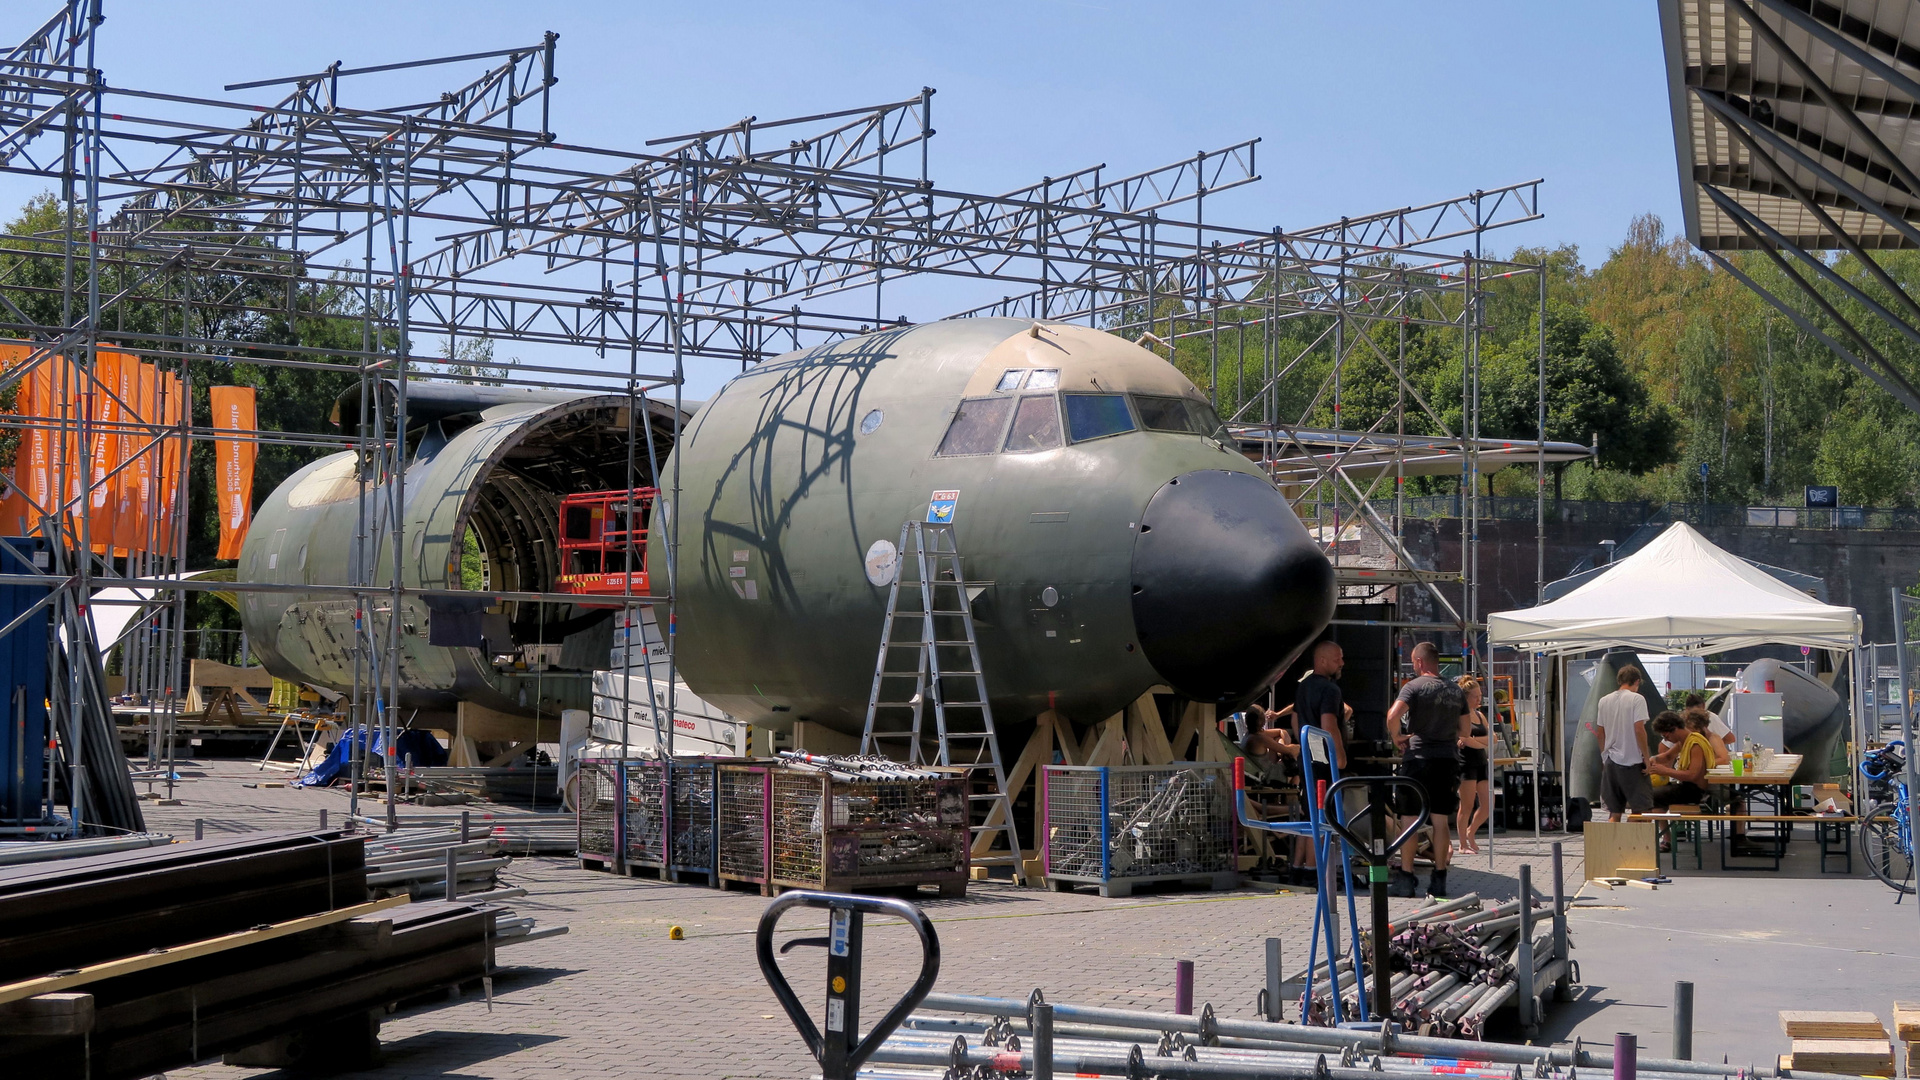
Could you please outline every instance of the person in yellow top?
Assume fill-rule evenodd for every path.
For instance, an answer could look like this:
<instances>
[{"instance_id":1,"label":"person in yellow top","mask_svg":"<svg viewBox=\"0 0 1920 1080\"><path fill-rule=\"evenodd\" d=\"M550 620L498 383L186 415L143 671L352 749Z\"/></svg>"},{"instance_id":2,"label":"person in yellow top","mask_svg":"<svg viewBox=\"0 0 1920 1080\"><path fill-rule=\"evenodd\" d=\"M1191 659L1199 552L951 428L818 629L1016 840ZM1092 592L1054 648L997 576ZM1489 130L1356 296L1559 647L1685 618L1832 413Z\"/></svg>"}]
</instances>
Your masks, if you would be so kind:
<instances>
[{"instance_id":1,"label":"person in yellow top","mask_svg":"<svg viewBox=\"0 0 1920 1080\"><path fill-rule=\"evenodd\" d=\"M1705 796L1704 778L1715 757L1706 736L1689 728L1680 715L1671 711L1664 711L1653 719L1652 728L1661 740L1660 749L1648 760L1648 770L1654 782L1653 803L1660 810L1675 804L1698 804Z\"/></svg>"}]
</instances>

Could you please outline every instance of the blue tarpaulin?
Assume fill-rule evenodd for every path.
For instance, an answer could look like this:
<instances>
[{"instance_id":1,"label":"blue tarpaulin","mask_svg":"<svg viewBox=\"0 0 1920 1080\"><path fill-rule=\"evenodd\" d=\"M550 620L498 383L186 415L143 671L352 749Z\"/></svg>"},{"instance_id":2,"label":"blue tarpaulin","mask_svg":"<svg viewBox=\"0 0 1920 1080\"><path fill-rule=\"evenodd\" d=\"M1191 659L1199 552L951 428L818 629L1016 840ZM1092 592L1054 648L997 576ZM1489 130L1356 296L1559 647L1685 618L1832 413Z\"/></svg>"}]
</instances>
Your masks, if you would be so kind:
<instances>
[{"instance_id":1,"label":"blue tarpaulin","mask_svg":"<svg viewBox=\"0 0 1920 1080\"><path fill-rule=\"evenodd\" d=\"M369 736L367 727L359 724L338 739L326 757L305 776L294 782L296 786L330 786L350 773L353 749L356 744L365 744ZM437 767L445 765L448 759L447 752L428 731L414 729L400 731L395 741L397 765L401 767ZM373 731L366 769L384 768L384 763L376 764L373 755L384 754L383 740L379 731Z\"/></svg>"}]
</instances>

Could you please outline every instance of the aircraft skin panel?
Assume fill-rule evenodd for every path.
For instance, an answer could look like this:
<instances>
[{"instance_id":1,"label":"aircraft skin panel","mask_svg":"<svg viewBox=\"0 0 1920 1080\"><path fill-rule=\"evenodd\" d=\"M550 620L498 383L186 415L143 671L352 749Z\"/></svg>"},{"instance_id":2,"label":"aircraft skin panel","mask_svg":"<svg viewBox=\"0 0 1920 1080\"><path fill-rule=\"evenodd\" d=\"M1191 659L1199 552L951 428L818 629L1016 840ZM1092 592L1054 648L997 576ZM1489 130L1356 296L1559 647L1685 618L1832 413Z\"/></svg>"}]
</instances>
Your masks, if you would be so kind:
<instances>
[{"instance_id":1,"label":"aircraft skin panel","mask_svg":"<svg viewBox=\"0 0 1920 1080\"><path fill-rule=\"evenodd\" d=\"M865 558L876 541L897 542L903 521L926 517L934 492L958 492L952 517L968 580L988 583L973 605L995 713L1011 721L1052 708L1080 723L1104 719L1164 679L1145 658L1134 623L1131 575L1137 528L1148 502L1168 481L1199 470L1246 472L1284 509L1284 501L1240 454L1207 437L1139 430L1033 452L936 455L962 399L1023 396L994 390L1012 369L1053 371L1065 393L1138 392L1204 402L1204 396L1164 360L1120 338L1078 326L980 318L887 331L777 359L737 378L703 408L680 448L682 532L677 629L678 671L695 693L733 716L782 731L801 718L852 733L862 728L888 589L868 579ZM664 529L651 536L653 566L664 560ZM1327 572L1323 603L1330 615L1333 579Z\"/></svg>"}]
</instances>

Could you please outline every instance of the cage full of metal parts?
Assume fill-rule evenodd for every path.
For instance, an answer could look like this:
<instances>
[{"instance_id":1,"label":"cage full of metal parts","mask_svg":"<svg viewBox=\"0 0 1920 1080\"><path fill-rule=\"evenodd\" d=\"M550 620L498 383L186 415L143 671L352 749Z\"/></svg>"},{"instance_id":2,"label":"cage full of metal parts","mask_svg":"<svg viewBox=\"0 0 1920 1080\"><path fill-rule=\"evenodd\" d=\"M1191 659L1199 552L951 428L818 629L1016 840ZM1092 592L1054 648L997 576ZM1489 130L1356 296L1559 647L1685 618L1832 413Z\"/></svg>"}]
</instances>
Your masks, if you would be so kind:
<instances>
[{"instance_id":1,"label":"cage full of metal parts","mask_svg":"<svg viewBox=\"0 0 1920 1080\"><path fill-rule=\"evenodd\" d=\"M680 880L681 873L699 873L717 884L718 780L722 759L679 758L668 761L641 759L591 758L579 760L576 800L580 859L586 869L613 869L622 862L615 855L624 851L623 871L653 871L665 879ZM755 830L764 848L764 775L759 777L760 826Z\"/></svg>"},{"instance_id":2,"label":"cage full of metal parts","mask_svg":"<svg viewBox=\"0 0 1920 1080\"><path fill-rule=\"evenodd\" d=\"M718 800L716 796L718 760L706 758L676 758L669 760L629 760L625 762L625 837L628 869L651 869L666 879L678 881L686 873L702 874L711 882L718 882L718 870L715 862Z\"/></svg>"},{"instance_id":3,"label":"cage full of metal parts","mask_svg":"<svg viewBox=\"0 0 1920 1080\"><path fill-rule=\"evenodd\" d=\"M913 766L861 758L814 758L815 764L790 763L774 770L771 779L772 883L777 886L849 891L872 888L934 886L942 896L964 896L970 870L968 806L964 770Z\"/></svg>"},{"instance_id":4,"label":"cage full of metal parts","mask_svg":"<svg viewBox=\"0 0 1920 1080\"><path fill-rule=\"evenodd\" d=\"M1079 884L1096 884L1102 896L1128 896L1139 883L1175 881L1217 889L1233 889L1239 882L1231 766L1224 763L1179 763L1161 766L1046 766L1042 777L1043 828L1041 842L1044 873L1050 889L1064 892Z\"/></svg>"},{"instance_id":5,"label":"cage full of metal parts","mask_svg":"<svg viewBox=\"0 0 1920 1080\"><path fill-rule=\"evenodd\" d=\"M730 882L755 886L765 893L771 893L772 885L768 872L772 862L770 822L772 768L766 765L746 764L722 764L716 767L716 828L718 877L723 888Z\"/></svg>"},{"instance_id":6,"label":"cage full of metal parts","mask_svg":"<svg viewBox=\"0 0 1920 1080\"><path fill-rule=\"evenodd\" d=\"M621 804L620 789L623 779L620 760L586 758L578 762L575 799L579 858L584 869L609 869L613 864L622 839Z\"/></svg>"}]
</instances>

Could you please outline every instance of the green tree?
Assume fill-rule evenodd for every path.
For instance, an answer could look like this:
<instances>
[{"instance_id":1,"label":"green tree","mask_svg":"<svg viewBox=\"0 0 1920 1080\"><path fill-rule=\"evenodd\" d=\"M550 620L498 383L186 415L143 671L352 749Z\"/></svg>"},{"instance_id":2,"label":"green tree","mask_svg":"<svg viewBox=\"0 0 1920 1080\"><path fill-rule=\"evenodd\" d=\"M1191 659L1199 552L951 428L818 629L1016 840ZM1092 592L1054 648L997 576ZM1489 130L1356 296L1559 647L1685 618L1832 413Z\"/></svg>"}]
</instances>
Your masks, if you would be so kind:
<instances>
[{"instance_id":1,"label":"green tree","mask_svg":"<svg viewBox=\"0 0 1920 1080\"><path fill-rule=\"evenodd\" d=\"M1547 309L1545 343L1546 439L1589 444L1598 439L1601 466L1637 473L1666 464L1674 455L1674 424L1668 408L1652 399L1646 387L1624 363L1609 329L1596 325L1587 312L1569 302L1551 301ZM1513 340L1508 346L1483 353L1481 381L1481 430L1484 437L1541 438L1538 412L1541 353L1536 329ZM1530 324L1539 327L1537 314Z\"/></svg>"}]
</instances>

